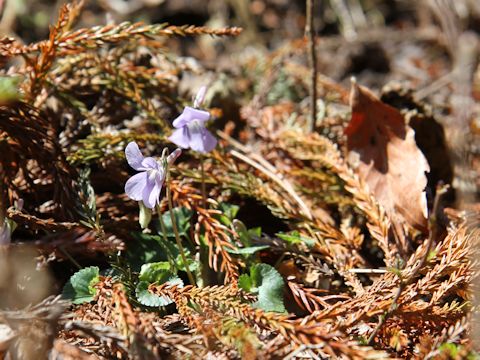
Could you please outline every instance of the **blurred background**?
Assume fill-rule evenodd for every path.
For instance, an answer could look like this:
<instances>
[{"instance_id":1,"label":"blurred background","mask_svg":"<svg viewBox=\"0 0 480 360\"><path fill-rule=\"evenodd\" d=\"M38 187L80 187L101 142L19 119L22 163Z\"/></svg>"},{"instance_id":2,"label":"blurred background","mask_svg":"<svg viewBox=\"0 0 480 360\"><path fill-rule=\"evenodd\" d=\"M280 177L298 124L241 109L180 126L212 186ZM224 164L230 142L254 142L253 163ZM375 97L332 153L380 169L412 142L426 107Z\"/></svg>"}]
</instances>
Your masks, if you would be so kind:
<instances>
[{"instance_id":1,"label":"blurred background","mask_svg":"<svg viewBox=\"0 0 480 360\"><path fill-rule=\"evenodd\" d=\"M476 52L476 35L480 30L480 2L475 0L423 0L419 1L401 0L392 1L370 0L315 0L315 30L320 38L319 53L319 71L336 80L341 80L352 75L369 77L370 82L381 84L391 79L409 79L416 87L423 86L430 81L452 70L450 62L461 61L458 56L475 56L464 52ZM306 7L305 1L277 0L102 0L98 1L86 1L86 6L81 16L80 27L87 27L114 22L130 21L135 22L201 25L213 27L240 26L245 31L234 41L201 37L194 40L173 40L171 46L181 54L204 60L211 64L228 66L226 54L280 49L288 41L301 38L304 32ZM0 25L0 34L19 38L28 43L48 37L49 25L55 22L59 9L65 1L3 0L0 3L2 15ZM461 34L470 33L471 37L465 40L467 49L459 50L463 43ZM192 41L198 41L195 47L190 45Z\"/></svg>"}]
</instances>

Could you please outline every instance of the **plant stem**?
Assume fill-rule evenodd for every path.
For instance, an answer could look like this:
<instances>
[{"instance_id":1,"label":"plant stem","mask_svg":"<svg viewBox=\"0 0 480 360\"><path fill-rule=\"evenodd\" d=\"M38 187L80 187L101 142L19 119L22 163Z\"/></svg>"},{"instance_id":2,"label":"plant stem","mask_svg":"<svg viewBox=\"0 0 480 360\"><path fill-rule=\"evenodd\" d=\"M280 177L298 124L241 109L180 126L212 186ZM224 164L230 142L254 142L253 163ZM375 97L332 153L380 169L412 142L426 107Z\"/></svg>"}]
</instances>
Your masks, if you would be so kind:
<instances>
[{"instance_id":1,"label":"plant stem","mask_svg":"<svg viewBox=\"0 0 480 360\"><path fill-rule=\"evenodd\" d=\"M316 122L317 108L316 104L317 96L317 66L316 45L315 40L314 17L315 0L307 0L306 5L306 15L307 19L305 29L305 34L308 38L309 44L309 65L311 69L311 79L309 93L310 91L310 122L309 127L311 132L314 132L316 129Z\"/></svg>"},{"instance_id":2,"label":"plant stem","mask_svg":"<svg viewBox=\"0 0 480 360\"><path fill-rule=\"evenodd\" d=\"M62 254L63 253L79 270L83 268L82 267L69 253L63 246L59 246L58 248Z\"/></svg>"},{"instance_id":3,"label":"plant stem","mask_svg":"<svg viewBox=\"0 0 480 360\"><path fill-rule=\"evenodd\" d=\"M167 167L166 186L167 198L169 211L171 219L173 231L174 231L176 242L180 252L189 280L192 285L196 286L196 283L192 274L189 267L187 260L180 238L176 224L173 209L173 205L171 192L170 185L170 179L169 170Z\"/></svg>"},{"instance_id":4,"label":"plant stem","mask_svg":"<svg viewBox=\"0 0 480 360\"><path fill-rule=\"evenodd\" d=\"M204 162L204 156L202 153L200 156L200 160L201 180L201 184L202 202L203 208L206 209L207 207L206 185L205 182Z\"/></svg>"}]
</instances>

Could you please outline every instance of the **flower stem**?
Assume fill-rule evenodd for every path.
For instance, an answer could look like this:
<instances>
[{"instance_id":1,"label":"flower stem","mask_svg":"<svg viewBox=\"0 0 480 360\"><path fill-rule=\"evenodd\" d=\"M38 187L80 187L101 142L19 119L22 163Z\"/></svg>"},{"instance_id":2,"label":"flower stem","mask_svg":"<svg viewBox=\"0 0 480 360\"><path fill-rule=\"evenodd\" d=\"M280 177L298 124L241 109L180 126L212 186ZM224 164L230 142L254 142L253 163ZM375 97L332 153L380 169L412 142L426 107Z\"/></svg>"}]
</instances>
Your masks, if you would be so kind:
<instances>
[{"instance_id":1,"label":"flower stem","mask_svg":"<svg viewBox=\"0 0 480 360\"><path fill-rule=\"evenodd\" d=\"M203 208L205 209L207 208L207 204L206 187L205 180L204 161L204 156L202 153L200 156L200 160L201 178L201 184L202 202Z\"/></svg>"},{"instance_id":2,"label":"flower stem","mask_svg":"<svg viewBox=\"0 0 480 360\"><path fill-rule=\"evenodd\" d=\"M180 238L176 224L173 209L173 205L170 184L170 177L168 169L167 170L166 187L168 206L172 224L172 226L175 236L176 242L180 252L189 280L192 285L196 286L196 283L192 274L189 267L187 260Z\"/></svg>"},{"instance_id":3,"label":"flower stem","mask_svg":"<svg viewBox=\"0 0 480 360\"><path fill-rule=\"evenodd\" d=\"M168 237L165 223L163 220L163 215L159 204L157 204L156 207L158 215L162 236L165 242L167 242L168 241ZM167 251L169 256L168 256L170 264L174 270L176 267L174 256L167 247L166 249Z\"/></svg>"}]
</instances>

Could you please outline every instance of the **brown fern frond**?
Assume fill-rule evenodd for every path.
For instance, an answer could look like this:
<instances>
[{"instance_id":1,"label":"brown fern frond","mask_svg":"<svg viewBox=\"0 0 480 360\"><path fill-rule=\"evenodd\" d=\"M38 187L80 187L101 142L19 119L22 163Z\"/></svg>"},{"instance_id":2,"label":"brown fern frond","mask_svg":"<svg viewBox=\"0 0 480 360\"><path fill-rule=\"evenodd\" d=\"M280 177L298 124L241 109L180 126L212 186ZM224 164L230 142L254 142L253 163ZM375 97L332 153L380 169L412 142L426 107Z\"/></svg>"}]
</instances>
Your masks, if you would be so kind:
<instances>
[{"instance_id":1,"label":"brown fern frond","mask_svg":"<svg viewBox=\"0 0 480 360\"><path fill-rule=\"evenodd\" d=\"M238 279L239 273L238 265L228 250L234 248L230 240L228 233L231 233L231 230L217 220L213 215L218 215L219 211L196 208L199 215L195 230L195 239L198 245L200 242L200 237L199 239L202 227L204 229L203 236L203 240L209 245L209 266L216 271L225 272L225 284L236 284ZM219 259L220 261L220 269L218 267ZM221 261L219 258L219 254L221 257Z\"/></svg>"},{"instance_id":2,"label":"brown fern frond","mask_svg":"<svg viewBox=\"0 0 480 360\"><path fill-rule=\"evenodd\" d=\"M137 330L139 324L139 320L136 314L132 308L129 302L126 294L123 285L119 283L113 284L112 301L116 310L116 319L117 327L123 335L129 339L131 339Z\"/></svg>"},{"instance_id":3,"label":"brown fern frond","mask_svg":"<svg viewBox=\"0 0 480 360\"><path fill-rule=\"evenodd\" d=\"M358 208L364 212L368 220L368 228L372 236L378 243L385 255L385 262L389 267L394 265L395 255L398 251L395 247L389 240L390 220L382 207L375 199L366 186L362 181L345 162L336 145L326 138L316 134L303 135L297 132L291 132L285 131L278 139L278 146L287 151L294 157L303 160L318 161L327 166L339 176L345 183L345 189L351 193Z\"/></svg>"},{"instance_id":4,"label":"brown fern frond","mask_svg":"<svg viewBox=\"0 0 480 360\"><path fill-rule=\"evenodd\" d=\"M304 309L311 313L334 306L335 305L328 302L331 301L339 301L349 299L350 297L345 295L320 295L325 293L327 291L323 290L314 288L308 288L297 283L292 281L287 281L287 285L292 293L297 304Z\"/></svg>"},{"instance_id":5,"label":"brown fern frond","mask_svg":"<svg viewBox=\"0 0 480 360\"><path fill-rule=\"evenodd\" d=\"M27 214L12 207L7 210L7 216L18 224L21 224L27 226L33 230L60 231L70 230L75 228L80 227L80 224L75 222L58 222L51 218L46 219L42 219L35 216Z\"/></svg>"},{"instance_id":6,"label":"brown fern frond","mask_svg":"<svg viewBox=\"0 0 480 360\"><path fill-rule=\"evenodd\" d=\"M5 175L3 179L6 189L10 189L14 198L27 197L27 192L38 199L43 194L46 188L50 188L53 194L54 206L60 207L62 219L72 219L72 209L65 205L73 203L74 193L75 193L72 180L77 178L76 172L66 161L58 143L53 137L54 130L46 115L35 108L23 102L19 102L12 106L6 106L0 107L0 131L3 136L8 136L8 140L0 142L0 149L2 153L1 164Z\"/></svg>"},{"instance_id":7,"label":"brown fern frond","mask_svg":"<svg viewBox=\"0 0 480 360\"><path fill-rule=\"evenodd\" d=\"M458 343L462 334L466 331L468 319L465 317L460 319L449 327L443 330L441 334L431 341L428 347L423 346L421 347L422 351L417 355L417 358L426 359L434 359L438 358L441 353L439 346L444 343L449 343L453 344Z\"/></svg>"},{"instance_id":8,"label":"brown fern frond","mask_svg":"<svg viewBox=\"0 0 480 360\"><path fill-rule=\"evenodd\" d=\"M202 289L191 286L180 288L166 284L161 285L150 285L149 290L153 293L159 295L166 295L174 299L175 303L185 304L191 301L199 305L203 309L210 309L225 314L266 330L278 332L285 338L301 347L305 344L317 345L315 350L330 356L348 356L353 359L361 359L380 354L369 347L361 347L353 341L348 341L339 338L341 333L332 331L320 324L306 324L300 320L292 321L289 316L276 313L267 313L260 309L254 309L248 304L242 302L233 297L236 292L234 288L227 286L221 286L207 287ZM187 318L192 316L191 309L186 314Z\"/></svg>"},{"instance_id":9,"label":"brown fern frond","mask_svg":"<svg viewBox=\"0 0 480 360\"><path fill-rule=\"evenodd\" d=\"M127 22L103 26L97 26L90 28L84 28L76 30L64 31L69 21L67 21L70 10L63 8L61 11L61 16L50 36L52 40L22 46L8 38L4 38L2 42L3 47L0 48L0 53L4 56L13 56L24 55L40 51L46 47L51 48L53 44L58 52L59 56L76 53L89 49L93 49L108 44L117 44L121 42L128 41L137 40L142 37L146 38L155 37L208 35L213 36L236 36L240 34L243 29L236 27L214 29L189 25L181 26L177 26L165 24L157 24L149 25L139 22L135 23Z\"/></svg>"},{"instance_id":10,"label":"brown fern frond","mask_svg":"<svg viewBox=\"0 0 480 360\"><path fill-rule=\"evenodd\" d=\"M427 262L409 285L401 292L396 301L395 316L402 318L412 311L420 311L428 308L430 312L435 308L438 313L437 318L444 318L444 321L453 321L460 315L458 302L453 302L448 307L439 308L438 304L448 304L450 290L465 287L471 279L472 265L467 255L469 247L472 243L472 239L465 235L467 230L464 226L458 229L452 229L446 238L436 246L431 259ZM363 293L356 297L338 304L331 308L324 309L305 318L303 323L317 322L330 324L335 328L349 331L353 326L364 321L368 322L373 316L381 316L390 308L398 290L399 282L398 277L393 271L384 274L378 279ZM400 277L404 279L412 276L410 272L417 264L425 249L421 247L410 258ZM450 309L456 316L444 317ZM430 303L423 300L426 295L431 298ZM338 317L342 317L342 321L338 322ZM445 284L444 276L448 276ZM436 331L443 328L436 327Z\"/></svg>"},{"instance_id":11,"label":"brown fern frond","mask_svg":"<svg viewBox=\"0 0 480 360\"><path fill-rule=\"evenodd\" d=\"M194 230L194 239L199 246L202 240L207 245L209 252L209 266L216 271L220 271L225 273L225 284L236 284L239 274L239 267L237 262L227 250L235 248L231 242L230 237L235 235L233 231L221 223L217 218L222 213L218 210L203 208L202 202L202 198L198 190L190 186L177 181L172 181L171 185L174 201L180 205L193 210L198 215L196 224ZM203 239L199 240L201 235L203 235Z\"/></svg>"}]
</instances>

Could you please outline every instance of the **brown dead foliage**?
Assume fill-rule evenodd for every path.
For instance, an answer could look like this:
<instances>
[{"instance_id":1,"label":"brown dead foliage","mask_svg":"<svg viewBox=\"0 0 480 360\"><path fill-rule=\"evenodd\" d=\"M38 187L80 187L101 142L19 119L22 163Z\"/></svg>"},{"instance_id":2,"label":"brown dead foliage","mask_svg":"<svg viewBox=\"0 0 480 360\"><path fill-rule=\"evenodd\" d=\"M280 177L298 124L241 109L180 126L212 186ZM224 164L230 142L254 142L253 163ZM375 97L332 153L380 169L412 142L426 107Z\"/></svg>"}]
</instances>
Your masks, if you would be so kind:
<instances>
[{"instance_id":1,"label":"brown dead foliage","mask_svg":"<svg viewBox=\"0 0 480 360\"><path fill-rule=\"evenodd\" d=\"M167 38L199 36L237 36L241 29L135 23L131 22L76 28L85 2L77 1L62 7L47 39L26 45L14 37L0 40L0 59L5 77L14 74L20 78L17 97L0 102L0 226L7 220L16 223L12 246L0 247L0 276L0 291L8 290L9 281L17 283L19 295L28 290L41 294L29 281L23 283L16 278L37 279L29 274L24 276L14 258L22 243L35 243L38 266L55 268L52 292L58 293L75 266L97 265L115 270L98 276L93 301L73 305L52 297L31 306L2 295L7 304L0 309L0 357L47 356L53 359L185 359L290 359L307 357L327 359L448 358L475 355L476 293L480 220L475 196L466 210L456 209L452 199L435 197L436 180L451 181L458 198L465 202L464 186L477 197L475 182L461 182L478 176L478 152L472 144L478 136L478 124L472 120L468 141L453 155L466 154L453 177L451 160L442 162L455 116L461 117L464 125L475 115L476 106L463 109L455 98L440 98L452 108L438 108L436 86L454 79L454 94L478 97L478 68L472 85L456 73L443 77L443 66L466 63L461 59L443 58L433 65L416 55L407 61L411 83L424 86L417 101L400 86L391 88L382 103L372 89L353 83L349 106L348 93L335 72L318 76L318 132L307 130L309 71L305 64L305 40L288 41L276 51L264 55L229 58L228 71L192 62L173 53ZM148 292L170 298L174 303L161 308L142 306L137 297L138 272L125 262L123 251L140 248L138 237L156 234L156 223L142 233L138 223L138 206L124 194L124 185L130 173L122 154L127 143L135 140L147 156L159 156L171 129L170 123L194 92L188 78L206 75L212 83L213 131L218 129L219 147L202 157L186 151L172 170L170 186L174 204L192 211L186 236L192 261L202 263L198 271L211 275L200 285L149 284ZM285 313L267 312L256 306L259 297L242 289L239 279L255 263L270 264L284 280ZM371 47L368 32L353 42L337 37L320 40L320 71L331 69L345 48L358 59ZM400 43L445 53L445 39L425 28L411 33L373 32L372 37L395 48ZM262 230L249 238L250 246L264 246L249 258L234 251L245 247L238 228L223 221L222 201L240 206L238 217L250 228L260 226ZM205 170L206 199L202 199L200 161ZM386 76L376 74L370 84L382 83ZM159 210L167 211L167 200L161 199ZM433 173L426 182L430 162ZM33 266L23 268L37 275ZM435 136L427 141L431 128ZM427 204L425 191L432 195ZM468 176L459 176L468 167ZM264 2L254 1L254 9ZM294 240L284 240L287 232Z\"/></svg>"}]
</instances>

